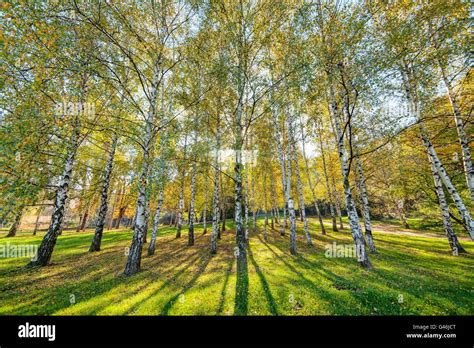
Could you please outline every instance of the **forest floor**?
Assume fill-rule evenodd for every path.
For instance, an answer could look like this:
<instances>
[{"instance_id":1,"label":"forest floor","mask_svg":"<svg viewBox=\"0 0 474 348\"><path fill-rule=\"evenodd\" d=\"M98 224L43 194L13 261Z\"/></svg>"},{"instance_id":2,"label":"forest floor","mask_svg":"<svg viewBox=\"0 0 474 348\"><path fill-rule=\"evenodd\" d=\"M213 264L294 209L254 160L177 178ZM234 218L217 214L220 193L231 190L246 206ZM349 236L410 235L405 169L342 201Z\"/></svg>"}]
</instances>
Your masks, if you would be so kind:
<instances>
[{"instance_id":1,"label":"forest floor","mask_svg":"<svg viewBox=\"0 0 474 348\"><path fill-rule=\"evenodd\" d=\"M196 229L196 244L192 247L187 247L187 229L183 228L183 238L175 239L175 228L163 227L158 238L156 255L146 256L146 244L142 260L142 272L128 278L122 275L132 232L128 230L105 230L101 251L92 254L87 251L94 231L81 232L65 231L58 241L50 265L39 269L23 268L29 258L0 258L0 315L234 315L237 301L242 314L257 315L474 315L474 243L463 239L462 244L469 254L451 255L446 238L412 230L407 233L394 233L395 225L384 222L375 222L374 237L379 253L370 256L374 268L368 271L360 268L353 257L326 257L326 248L330 245L352 245L352 239L348 228L333 233L327 220L327 235L323 236L315 219L309 219L314 246L306 246L301 225L298 221L298 256L290 255L288 231L284 237L269 228L267 242L262 239L263 221L259 219L257 232L251 233L248 257L248 290L243 297L235 298L236 277L234 251L234 232L230 223L219 242L218 254L213 256L209 254L210 232L203 236L201 224ZM31 231L23 231L15 238L5 238L6 231L0 231L0 245L40 244L44 231L32 238Z\"/></svg>"}]
</instances>

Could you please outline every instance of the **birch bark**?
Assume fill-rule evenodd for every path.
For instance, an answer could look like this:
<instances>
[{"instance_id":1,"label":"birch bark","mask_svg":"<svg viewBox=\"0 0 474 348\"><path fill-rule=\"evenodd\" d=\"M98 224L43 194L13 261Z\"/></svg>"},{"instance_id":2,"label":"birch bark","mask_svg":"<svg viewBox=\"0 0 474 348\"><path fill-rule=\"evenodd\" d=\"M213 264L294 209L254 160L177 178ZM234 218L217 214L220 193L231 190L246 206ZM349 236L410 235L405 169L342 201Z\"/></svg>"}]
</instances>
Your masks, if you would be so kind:
<instances>
[{"instance_id":1,"label":"birch bark","mask_svg":"<svg viewBox=\"0 0 474 348\"><path fill-rule=\"evenodd\" d=\"M467 209L442 164L424 127L421 115L420 101L418 97L417 86L415 79L406 62L402 60L401 71L407 98L412 111L415 117L420 123L419 127L423 144L424 145L433 164L442 182L446 188L455 204L462 218L463 224L471 239L474 240L474 223Z\"/></svg>"},{"instance_id":2,"label":"birch bark","mask_svg":"<svg viewBox=\"0 0 474 348\"><path fill-rule=\"evenodd\" d=\"M456 256L460 253L464 253L466 252L459 242L457 236L456 236L452 227L449 213L449 209L447 203L441 179L431 158L429 158L431 168L434 181L435 188L438 199L444 228L449 244L454 255Z\"/></svg>"},{"instance_id":3,"label":"birch bark","mask_svg":"<svg viewBox=\"0 0 474 348\"><path fill-rule=\"evenodd\" d=\"M118 138L117 134L114 133L112 141L104 171L101 195L101 200L98 217L95 233L90 247L88 251L93 252L100 251L101 245L101 241L107 213L108 207L108 193L110 184L110 180L113 168L113 164Z\"/></svg>"},{"instance_id":4,"label":"birch bark","mask_svg":"<svg viewBox=\"0 0 474 348\"><path fill-rule=\"evenodd\" d=\"M155 211L153 222L152 230L152 234L150 244L148 250L148 256L154 255L156 247L156 241L157 235L160 216L161 209L163 201L163 188L160 188L160 190L158 194L158 202L157 207Z\"/></svg>"},{"instance_id":5,"label":"birch bark","mask_svg":"<svg viewBox=\"0 0 474 348\"><path fill-rule=\"evenodd\" d=\"M149 171L151 151L155 137L154 127L154 123L156 115L156 104L158 93L158 88L160 77L160 70L158 66L155 66L150 93L150 103L148 113L145 122L145 132L143 142L143 162L139 181L136 214L136 218L134 226L134 231L127 261L124 272L127 277L140 271L141 260L143 245L147 226L147 209L148 201L147 192Z\"/></svg>"},{"instance_id":6,"label":"birch bark","mask_svg":"<svg viewBox=\"0 0 474 348\"><path fill-rule=\"evenodd\" d=\"M338 116L336 98L334 90L330 82L331 114L335 130L341 167L343 178L343 185L348 217L355 246L359 264L365 268L371 268L372 266L365 248L365 242L359 223L359 219L353 200L349 180L349 162L348 160L344 142L344 136L341 131L340 123Z\"/></svg>"},{"instance_id":7,"label":"birch bark","mask_svg":"<svg viewBox=\"0 0 474 348\"><path fill-rule=\"evenodd\" d=\"M365 179L363 173L361 162L358 154L356 154L356 163L357 171L359 178L359 188L361 195L363 210L364 221L365 233L366 240L368 244L370 252L375 253L377 252L373 238L372 233L372 226L371 224L370 213L368 195L365 183Z\"/></svg>"},{"instance_id":8,"label":"birch bark","mask_svg":"<svg viewBox=\"0 0 474 348\"><path fill-rule=\"evenodd\" d=\"M312 246L312 242L308 227L305 210L305 206L303 194L303 189L301 181L301 177L299 168L297 152L296 143L293 131L293 126L291 120L290 120L288 128L289 128L289 139L293 153L293 157L295 172L297 180L297 187L298 191L300 208L304 226L304 231L307 243L308 246Z\"/></svg>"},{"instance_id":9,"label":"birch bark","mask_svg":"<svg viewBox=\"0 0 474 348\"><path fill-rule=\"evenodd\" d=\"M324 236L326 233L325 228L319 208L316 197L310 174L308 159L306 155L305 146L305 134L303 124L304 123L300 122L302 139L302 152L305 163L306 174L311 193L312 193L313 200L316 213L318 218L322 233Z\"/></svg>"},{"instance_id":10,"label":"birch bark","mask_svg":"<svg viewBox=\"0 0 474 348\"><path fill-rule=\"evenodd\" d=\"M293 256L297 254L296 233L296 219L293 199L290 197L288 201L288 206L290 225L290 252Z\"/></svg>"},{"instance_id":11,"label":"birch bark","mask_svg":"<svg viewBox=\"0 0 474 348\"><path fill-rule=\"evenodd\" d=\"M42 241L34 258L28 265L29 267L42 266L46 266L50 260L60 232L65 212L69 186L72 176L74 163L79 145L79 138L80 134L79 129L79 120L76 115L74 122L74 128L71 140L67 152L62 174L56 193L51 221L47 232Z\"/></svg>"},{"instance_id":12,"label":"birch bark","mask_svg":"<svg viewBox=\"0 0 474 348\"><path fill-rule=\"evenodd\" d=\"M432 33L431 38L433 42L433 45L438 56L436 60L440 69L441 75L451 106L461 148L463 164L467 185L470 191L471 200L474 201L474 167L472 161L471 154L469 146L470 138L466 133L464 129L464 124L453 87L450 82L446 71L446 67L439 55L439 44L437 36L437 33Z\"/></svg>"},{"instance_id":13,"label":"birch bark","mask_svg":"<svg viewBox=\"0 0 474 348\"><path fill-rule=\"evenodd\" d=\"M16 235L21 222L21 217L22 219L24 207L22 206L21 205L18 209L18 210L12 225L9 230L8 235L7 233L6 237L15 237Z\"/></svg>"},{"instance_id":14,"label":"birch bark","mask_svg":"<svg viewBox=\"0 0 474 348\"><path fill-rule=\"evenodd\" d=\"M184 179L185 173L184 168L181 173L181 187L179 195L178 209L177 220L177 225L176 238L180 238L181 236L182 222L183 218L184 200ZM187 149L187 137L185 138L184 151L184 157L186 157Z\"/></svg>"},{"instance_id":15,"label":"birch bark","mask_svg":"<svg viewBox=\"0 0 474 348\"><path fill-rule=\"evenodd\" d=\"M329 204L330 211L332 222L332 230L336 232L338 231L337 225L334 205L333 201L333 197L331 187L329 181L328 173L326 164L325 153L322 140L322 132L320 132L319 135L319 142L321 154L322 161L323 163L323 168L326 185L327 193Z\"/></svg>"},{"instance_id":16,"label":"birch bark","mask_svg":"<svg viewBox=\"0 0 474 348\"><path fill-rule=\"evenodd\" d=\"M280 123L278 119L278 115L274 105L274 98L272 88L271 90L272 106L271 110L272 118L274 125L275 135L275 139L277 147L277 152L278 158L280 165L281 176L283 196L285 200L285 203L283 207L283 215L280 233L282 236L285 234L286 224L287 219L286 214L287 195L286 186L286 177L285 160L283 150L281 129L280 128Z\"/></svg>"},{"instance_id":17,"label":"birch bark","mask_svg":"<svg viewBox=\"0 0 474 348\"><path fill-rule=\"evenodd\" d=\"M196 174L196 168L194 162L192 167L191 182L191 195L190 199L189 216L188 238L188 246L190 246L194 245L194 236L195 208L194 209L195 202L195 196Z\"/></svg>"}]
</instances>

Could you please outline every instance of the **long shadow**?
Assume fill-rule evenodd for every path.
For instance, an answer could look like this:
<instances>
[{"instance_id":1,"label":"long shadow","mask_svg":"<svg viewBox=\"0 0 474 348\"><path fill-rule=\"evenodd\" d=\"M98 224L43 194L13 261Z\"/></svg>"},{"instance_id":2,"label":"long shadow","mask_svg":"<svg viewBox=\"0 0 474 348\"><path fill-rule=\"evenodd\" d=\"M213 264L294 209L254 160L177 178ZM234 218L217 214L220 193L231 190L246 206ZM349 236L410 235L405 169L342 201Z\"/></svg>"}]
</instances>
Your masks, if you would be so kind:
<instances>
[{"instance_id":1,"label":"long shadow","mask_svg":"<svg viewBox=\"0 0 474 348\"><path fill-rule=\"evenodd\" d=\"M171 309L173 305L180 296L190 289L205 270L210 261L211 257L211 255L210 255L206 252L199 258L204 260L199 267L198 271L197 272L189 282L184 286L182 291L179 292L168 301L164 306L160 314L161 315L168 315L168 314Z\"/></svg>"},{"instance_id":2,"label":"long shadow","mask_svg":"<svg viewBox=\"0 0 474 348\"><path fill-rule=\"evenodd\" d=\"M391 295L385 290L384 286L389 288L394 291L409 294L421 301L428 295L435 301L439 301L436 305L441 309L443 305L440 301L447 300L448 296L440 298L437 292L441 289L446 293L450 292L452 289L441 284L430 273L426 273L424 269L419 269L419 263L415 257L408 257L406 261L402 263L407 271L405 272L398 272L394 270L375 269L371 272L367 281L373 282L375 286L366 289L362 284L354 284L351 279L347 279L336 274L325 268L318 269L323 272L325 277L333 282L333 287L339 290L349 290L352 297L362 304L366 301L368 292L374 293L380 303L385 302L387 303L392 301ZM306 268L314 270L321 265L308 260L302 255L298 255L299 262ZM385 260L393 259L393 264L396 261L400 263L400 257L395 259L390 255L394 251L385 251L384 256ZM417 289L405 284L412 284L414 283L423 284L423 288ZM399 315L403 312L395 311L385 313L391 315ZM439 274L443 267L429 270ZM449 273L440 273L447 279L451 278ZM370 311L371 305L366 303L364 307ZM453 292L453 296L462 292L458 289ZM452 277L452 282L459 281L458 277ZM433 264L429 261L429 267L433 268ZM402 310L402 307L393 307L396 309ZM361 291L364 287L366 291ZM282 249L276 246L281 251Z\"/></svg>"},{"instance_id":3,"label":"long shadow","mask_svg":"<svg viewBox=\"0 0 474 348\"><path fill-rule=\"evenodd\" d=\"M248 251L250 260L255 269L264 290L264 292L268 302L269 309L272 314L273 315L277 316L278 312L276 303L272 294L268 283L259 266L255 260L253 256L253 254L249 245Z\"/></svg>"},{"instance_id":4,"label":"long shadow","mask_svg":"<svg viewBox=\"0 0 474 348\"><path fill-rule=\"evenodd\" d=\"M203 257L198 256L194 258L183 267L169 279L166 281L155 291L153 293L150 297L164 289L167 286L173 283L181 277L185 272L187 270L196 262L200 260ZM131 314L142 305L142 302L138 302L130 308L129 309L125 314ZM193 254L181 262L181 264L182 264L197 254ZM165 272L162 275L164 276L172 272L170 271L172 270ZM178 296L182 293L179 293L178 295ZM149 285L148 283L147 286Z\"/></svg>"},{"instance_id":5,"label":"long shadow","mask_svg":"<svg viewBox=\"0 0 474 348\"><path fill-rule=\"evenodd\" d=\"M115 273L122 268L116 267L111 269L104 268L97 261L105 256L109 257L119 253L120 247L115 246L106 251L102 251L98 254L85 253L77 255L65 255L61 256L61 260L73 262L81 262L80 268L72 267L58 273L50 275L46 278L36 278L37 272L29 269L19 268L15 273L28 275L25 280L12 286L7 290L13 290L16 288L27 288L31 285L36 285L41 287L45 280L49 283L54 279L57 284L63 284L55 289L52 295L49 287L42 290L36 291L39 296L36 308L36 314L52 314L57 311L67 308L71 305L68 301L63 301L64 298L68 298L69 294L80 291L80 301L84 302L100 296L116 287L124 284L127 280L121 276L107 277L108 274ZM174 275L173 279L178 278L185 270L199 259L194 252L179 262L182 264L193 258L190 263ZM106 301L100 304L96 304L94 309L90 314L95 314L102 309L110 305L110 301ZM149 276L146 271L149 267L144 267L141 272L134 276L136 281L144 279ZM130 297L146 288L148 283L140 287L126 292L125 297ZM160 263L165 255L158 256L156 261ZM24 309L17 307L14 312L19 313ZM174 268L166 272L161 273L165 275L173 272ZM68 262L59 262L64 266ZM74 279L80 280L80 283L73 280ZM43 270L48 271L49 267ZM50 303L54 303L53 307ZM86 277L89 279L82 279Z\"/></svg>"},{"instance_id":6,"label":"long shadow","mask_svg":"<svg viewBox=\"0 0 474 348\"><path fill-rule=\"evenodd\" d=\"M234 258L230 258L230 261L226 270L226 274L221 292L221 297L219 303L219 305L217 311L217 315L221 314L224 308L225 300L227 289L228 283L233 266L234 262Z\"/></svg>"},{"instance_id":7,"label":"long shadow","mask_svg":"<svg viewBox=\"0 0 474 348\"><path fill-rule=\"evenodd\" d=\"M247 252L242 258L237 257L237 271L236 290L234 308L234 315L243 316L248 315L248 285L249 287L248 273Z\"/></svg>"},{"instance_id":8,"label":"long shadow","mask_svg":"<svg viewBox=\"0 0 474 348\"><path fill-rule=\"evenodd\" d=\"M317 286L301 272L288 262L284 258L277 254L269 244L263 241L263 240L259 235L258 239L259 238L263 245L267 247L272 254L285 265L288 269L299 277L302 281L302 285L310 289L314 294L318 294L320 299L324 300L328 303L337 304L337 310L344 314L344 310L347 308L347 304L345 300L341 298L337 299L334 298L334 295ZM282 251L279 247L278 250ZM299 254L297 257L300 258ZM334 314L339 314L338 312Z\"/></svg>"}]
</instances>

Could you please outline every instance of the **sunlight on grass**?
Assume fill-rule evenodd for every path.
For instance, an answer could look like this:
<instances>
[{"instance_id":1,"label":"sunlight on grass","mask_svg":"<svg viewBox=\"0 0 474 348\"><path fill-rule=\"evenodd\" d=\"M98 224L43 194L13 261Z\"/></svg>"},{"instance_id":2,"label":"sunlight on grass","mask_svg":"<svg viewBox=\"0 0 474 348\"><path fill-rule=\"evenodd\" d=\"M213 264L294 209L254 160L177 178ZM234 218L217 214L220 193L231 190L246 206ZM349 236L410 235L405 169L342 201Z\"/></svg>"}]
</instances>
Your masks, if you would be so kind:
<instances>
[{"instance_id":1,"label":"sunlight on grass","mask_svg":"<svg viewBox=\"0 0 474 348\"><path fill-rule=\"evenodd\" d=\"M379 254L371 256L374 270L362 270L352 258L325 258L325 245L334 243L352 244L352 237L347 229L322 235L317 220L309 219L315 246L311 248L306 247L300 222L298 226L298 255L293 256L289 253L288 232L284 237L269 229L266 243L262 237L263 222L258 220L258 232L251 234L248 255L248 272L247 315L472 315L474 306L472 293L474 285L472 276L474 243L462 240L463 245L470 254L451 256L446 238L433 238L374 232ZM129 278L122 275L126 259L125 251L131 241L131 230L111 230L105 232L101 252L88 253L93 230L79 233L66 231L59 239L50 266L39 269L25 269L28 258L1 259L0 264L0 314L95 315L234 315L236 274L233 250L235 240L230 222L220 241L218 255L211 256L208 250L210 234L202 235L202 226L196 228L196 246L187 247L186 229L181 239L174 239L174 229L167 227L161 229L155 256L148 257L144 248L141 272ZM0 244L39 244L43 235L34 237L21 232L17 238L0 238Z\"/></svg>"}]
</instances>

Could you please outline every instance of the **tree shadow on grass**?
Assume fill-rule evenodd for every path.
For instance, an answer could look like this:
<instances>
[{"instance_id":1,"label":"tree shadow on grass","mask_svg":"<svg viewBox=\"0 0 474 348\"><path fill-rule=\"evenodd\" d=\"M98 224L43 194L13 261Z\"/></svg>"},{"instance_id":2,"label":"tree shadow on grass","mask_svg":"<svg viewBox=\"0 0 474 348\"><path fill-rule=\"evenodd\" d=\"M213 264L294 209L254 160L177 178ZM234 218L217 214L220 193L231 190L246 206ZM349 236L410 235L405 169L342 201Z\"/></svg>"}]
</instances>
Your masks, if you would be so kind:
<instances>
[{"instance_id":1,"label":"tree shadow on grass","mask_svg":"<svg viewBox=\"0 0 474 348\"><path fill-rule=\"evenodd\" d=\"M216 314L218 315L222 314L224 307L228 283L233 266L234 262L234 258L230 258L227 269L226 268L226 273L223 286L221 291L221 295L219 303Z\"/></svg>"},{"instance_id":2,"label":"tree shadow on grass","mask_svg":"<svg viewBox=\"0 0 474 348\"><path fill-rule=\"evenodd\" d=\"M191 261L184 265L178 272L174 273L172 277L165 281L158 289L154 290L154 294L158 293L165 288L170 285L177 281L188 269L202 258L199 256L191 258L197 254L192 254L180 263L182 264L190 259ZM139 301L134 305L130 308L129 308L125 314L133 314L143 303L143 301ZM162 275L163 277L170 273L175 269L171 269L171 270L163 273ZM150 285L148 284L144 288L148 287ZM149 296L150 298L153 294Z\"/></svg>"},{"instance_id":3,"label":"tree shadow on grass","mask_svg":"<svg viewBox=\"0 0 474 348\"><path fill-rule=\"evenodd\" d=\"M318 299L324 300L327 304L332 304L336 307L331 309L338 311L332 314L347 314L347 309L349 305L347 302L347 300L341 297L336 297L335 294L325 290L321 287L316 285L301 272L288 262L285 258L280 255L267 243L259 236L258 237L263 245L280 261L292 272L298 276L301 280L299 286L308 288L314 294L318 296ZM290 254L283 251L281 247L275 246L275 247L286 255L290 256ZM319 273L323 274L324 270L322 270L319 264L319 268L315 268ZM298 254L298 255L292 257L300 259L302 257Z\"/></svg>"},{"instance_id":4,"label":"tree shadow on grass","mask_svg":"<svg viewBox=\"0 0 474 348\"><path fill-rule=\"evenodd\" d=\"M266 279L259 266L255 260L253 256L253 254L249 245L248 249L249 259L254 267L262 285L266 298L267 298L269 310L272 314L273 315L277 316L278 314L277 306L274 298L272 294L268 283Z\"/></svg>"},{"instance_id":5,"label":"tree shadow on grass","mask_svg":"<svg viewBox=\"0 0 474 348\"><path fill-rule=\"evenodd\" d=\"M197 251L190 254L185 246L174 250L170 258L170 252L177 244L167 244L161 248L153 258L142 258L145 264L141 272L129 278L123 278L122 273L123 255L122 251L123 247L111 240L105 243L103 251L97 253L79 252L65 255L61 254L57 255L55 263L39 269L28 269L21 267L0 272L0 292L4 292L3 297L4 310L16 314L52 314L66 310L71 307L72 312L95 314L111 305L133 297L146 289L156 276L163 277L170 275L174 281L183 274L188 267L194 264L199 258ZM28 299L29 306L14 305L18 295ZM72 308L69 300L72 293L76 298L80 307L76 309ZM89 241L80 238L81 243L76 244L79 248ZM15 283L10 284L7 279L11 276L15 276ZM113 289L122 289L119 294ZM189 261L189 265L183 264Z\"/></svg>"},{"instance_id":6,"label":"tree shadow on grass","mask_svg":"<svg viewBox=\"0 0 474 348\"><path fill-rule=\"evenodd\" d=\"M248 289L249 285L248 272L248 268L247 251L244 256L239 261L239 257L237 257L237 271L236 290L234 308L234 315L242 316L246 316L248 313Z\"/></svg>"},{"instance_id":7,"label":"tree shadow on grass","mask_svg":"<svg viewBox=\"0 0 474 348\"><path fill-rule=\"evenodd\" d=\"M197 260L201 260L198 270L191 280L184 286L182 290L172 297L164 306L160 314L161 315L168 315L168 314L176 300L187 291L195 284L198 279L204 272L211 259L211 255L205 250Z\"/></svg>"}]
</instances>

